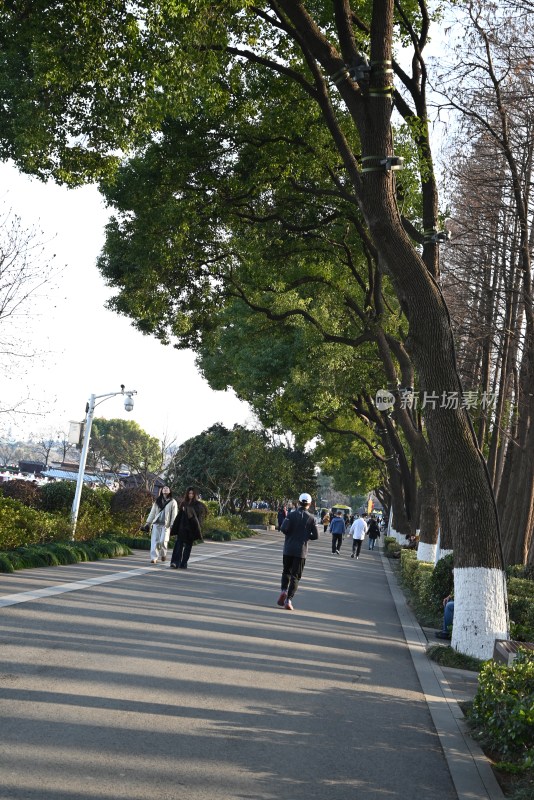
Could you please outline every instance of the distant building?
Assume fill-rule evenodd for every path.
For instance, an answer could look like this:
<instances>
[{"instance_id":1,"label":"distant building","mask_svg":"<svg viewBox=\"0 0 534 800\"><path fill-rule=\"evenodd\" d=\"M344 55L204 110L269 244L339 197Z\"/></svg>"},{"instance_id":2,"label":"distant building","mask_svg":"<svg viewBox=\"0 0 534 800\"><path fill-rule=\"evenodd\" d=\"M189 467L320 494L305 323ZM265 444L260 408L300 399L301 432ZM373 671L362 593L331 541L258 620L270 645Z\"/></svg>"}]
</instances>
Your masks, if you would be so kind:
<instances>
[{"instance_id":1,"label":"distant building","mask_svg":"<svg viewBox=\"0 0 534 800\"><path fill-rule=\"evenodd\" d=\"M121 488L129 489L138 488L145 488L146 485L145 480L145 476L137 474L132 475L119 475ZM149 473L146 477L150 485L153 483L152 492L154 496L158 495L160 490L165 484L164 480L155 474Z\"/></svg>"},{"instance_id":2,"label":"distant building","mask_svg":"<svg viewBox=\"0 0 534 800\"><path fill-rule=\"evenodd\" d=\"M46 466L44 463L32 461L19 461L18 469L20 473L24 473L33 474L40 477L43 470L46 470Z\"/></svg>"},{"instance_id":3,"label":"distant building","mask_svg":"<svg viewBox=\"0 0 534 800\"><path fill-rule=\"evenodd\" d=\"M56 480L62 480L77 481L79 469L79 464L68 462L52 462L50 466L42 472L43 477ZM91 470L85 470L83 478L84 483L105 486L111 478L105 474L95 472Z\"/></svg>"}]
</instances>

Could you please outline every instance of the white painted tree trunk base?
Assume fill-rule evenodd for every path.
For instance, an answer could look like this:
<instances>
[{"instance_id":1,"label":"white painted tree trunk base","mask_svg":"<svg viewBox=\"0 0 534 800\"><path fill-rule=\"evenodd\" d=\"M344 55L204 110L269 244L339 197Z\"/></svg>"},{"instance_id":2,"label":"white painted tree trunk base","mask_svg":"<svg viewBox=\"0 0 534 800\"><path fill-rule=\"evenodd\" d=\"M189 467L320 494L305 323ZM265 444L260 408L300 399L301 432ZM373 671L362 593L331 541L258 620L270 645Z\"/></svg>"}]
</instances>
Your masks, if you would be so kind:
<instances>
[{"instance_id":1,"label":"white painted tree trunk base","mask_svg":"<svg viewBox=\"0 0 534 800\"><path fill-rule=\"evenodd\" d=\"M459 652L483 660L492 658L495 639L509 639L506 606L506 585L504 572L499 569L482 567L454 568L454 619L451 646Z\"/></svg>"},{"instance_id":2,"label":"white painted tree trunk base","mask_svg":"<svg viewBox=\"0 0 534 800\"><path fill-rule=\"evenodd\" d=\"M417 553L417 560L420 561L432 563L434 564L436 560L437 544L424 543L420 541L418 544Z\"/></svg>"}]
</instances>

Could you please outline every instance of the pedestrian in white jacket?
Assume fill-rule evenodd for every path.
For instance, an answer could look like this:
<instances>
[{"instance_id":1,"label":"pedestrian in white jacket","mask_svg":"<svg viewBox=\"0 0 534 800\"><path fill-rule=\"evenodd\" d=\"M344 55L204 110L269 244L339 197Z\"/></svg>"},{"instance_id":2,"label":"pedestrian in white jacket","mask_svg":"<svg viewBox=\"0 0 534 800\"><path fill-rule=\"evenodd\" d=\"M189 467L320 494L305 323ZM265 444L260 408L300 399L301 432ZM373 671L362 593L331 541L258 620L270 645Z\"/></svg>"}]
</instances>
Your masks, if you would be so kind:
<instances>
[{"instance_id":1,"label":"pedestrian in white jacket","mask_svg":"<svg viewBox=\"0 0 534 800\"><path fill-rule=\"evenodd\" d=\"M150 551L151 563L156 564L159 558L165 563L167 556L167 549L172 525L177 515L178 509L176 500L173 499L171 489L167 486L163 486L160 490L157 498L152 507L142 530L148 531L152 524L151 539L151 549Z\"/></svg>"},{"instance_id":2,"label":"pedestrian in white jacket","mask_svg":"<svg viewBox=\"0 0 534 800\"><path fill-rule=\"evenodd\" d=\"M359 559L361 547L367 531L367 525L364 519L357 515L350 529L349 534L353 536L353 541L351 558Z\"/></svg>"}]
</instances>

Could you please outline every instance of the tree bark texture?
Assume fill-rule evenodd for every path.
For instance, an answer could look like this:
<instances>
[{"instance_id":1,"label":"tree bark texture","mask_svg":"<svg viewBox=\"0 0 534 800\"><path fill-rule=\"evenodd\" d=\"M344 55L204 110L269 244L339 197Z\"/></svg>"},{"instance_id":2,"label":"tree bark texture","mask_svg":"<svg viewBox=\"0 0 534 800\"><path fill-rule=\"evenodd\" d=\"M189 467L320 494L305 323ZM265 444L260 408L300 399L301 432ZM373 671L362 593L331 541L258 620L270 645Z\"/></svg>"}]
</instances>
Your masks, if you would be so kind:
<instances>
[{"instance_id":1,"label":"tree bark texture","mask_svg":"<svg viewBox=\"0 0 534 800\"><path fill-rule=\"evenodd\" d=\"M386 91L389 78L385 71L371 72L370 91L365 93L348 78L338 85L340 94L358 130L363 162L373 169L363 175L357 170L353 153L335 123L330 103L323 103L323 111L353 184L363 214L379 255L379 268L390 276L409 323L409 334L406 345L419 375L422 390L440 396L442 392L462 392L455 360L454 343L448 311L438 285L404 230L397 205L393 170L380 169L380 159L395 155L391 127L391 95ZM482 592L475 612L466 597L456 595L458 627L464 632L462 651L491 657L492 639L506 634L505 583L499 579L503 572L497 512L486 466L465 409L427 408L425 419L438 480L442 485L454 544L455 568L485 570L496 578L481 586ZM351 31L344 29L342 18L336 18L343 57L337 52L308 15L302 4L280 0L280 5L296 28L307 52L331 75L359 54L350 51ZM374 0L371 30L371 64L384 65L392 60L393 0ZM494 603L499 610L496 616L484 616L484 609ZM496 586L500 596L488 595Z\"/></svg>"}]
</instances>

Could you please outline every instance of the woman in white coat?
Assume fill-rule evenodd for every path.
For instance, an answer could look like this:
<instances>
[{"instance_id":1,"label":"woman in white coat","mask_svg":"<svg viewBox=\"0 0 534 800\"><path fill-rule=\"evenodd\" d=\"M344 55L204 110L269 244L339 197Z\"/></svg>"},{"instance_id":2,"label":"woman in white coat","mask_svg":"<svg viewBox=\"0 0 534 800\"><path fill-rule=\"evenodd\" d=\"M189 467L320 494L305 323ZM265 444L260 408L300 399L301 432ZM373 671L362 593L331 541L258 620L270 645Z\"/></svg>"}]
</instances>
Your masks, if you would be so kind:
<instances>
[{"instance_id":1,"label":"woman in white coat","mask_svg":"<svg viewBox=\"0 0 534 800\"><path fill-rule=\"evenodd\" d=\"M167 549L170 535L170 531L178 511L177 502L173 499L171 489L167 486L163 486L160 490L159 494L151 509L145 524L141 530L148 531L152 524L151 541L151 549L150 551L151 563L156 564L159 558L165 563L167 556Z\"/></svg>"}]
</instances>

